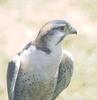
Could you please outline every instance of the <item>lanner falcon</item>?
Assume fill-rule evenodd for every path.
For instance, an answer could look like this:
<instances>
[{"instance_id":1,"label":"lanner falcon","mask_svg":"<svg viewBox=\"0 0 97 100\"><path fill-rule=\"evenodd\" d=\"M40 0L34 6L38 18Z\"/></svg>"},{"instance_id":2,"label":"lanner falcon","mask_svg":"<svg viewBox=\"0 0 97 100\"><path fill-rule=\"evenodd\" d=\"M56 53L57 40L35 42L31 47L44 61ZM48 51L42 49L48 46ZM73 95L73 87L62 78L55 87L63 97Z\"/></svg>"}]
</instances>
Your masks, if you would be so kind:
<instances>
[{"instance_id":1,"label":"lanner falcon","mask_svg":"<svg viewBox=\"0 0 97 100\"><path fill-rule=\"evenodd\" d=\"M50 21L43 26L40 30L39 33L33 43L32 41L25 46L23 50L22 50L14 56L11 60L8 65L7 76L7 84L8 94L9 100L55 100L58 95L69 85L72 76L73 70L73 61L71 55L68 51L62 49L61 43L65 36L72 34L77 34L76 30L67 22L63 20L52 20L54 21Z\"/></svg>"}]
</instances>

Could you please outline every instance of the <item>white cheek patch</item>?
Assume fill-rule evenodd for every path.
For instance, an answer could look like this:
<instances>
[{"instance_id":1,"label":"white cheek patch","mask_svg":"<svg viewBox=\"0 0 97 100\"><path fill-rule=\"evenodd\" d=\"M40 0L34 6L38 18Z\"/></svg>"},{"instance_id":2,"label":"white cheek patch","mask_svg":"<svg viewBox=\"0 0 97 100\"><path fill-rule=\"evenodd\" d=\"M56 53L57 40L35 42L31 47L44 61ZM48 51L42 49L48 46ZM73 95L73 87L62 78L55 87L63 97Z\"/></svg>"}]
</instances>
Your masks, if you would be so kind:
<instances>
[{"instance_id":1,"label":"white cheek patch","mask_svg":"<svg viewBox=\"0 0 97 100\"><path fill-rule=\"evenodd\" d=\"M59 31L58 31L55 37L61 38L63 35L64 37L64 33Z\"/></svg>"},{"instance_id":2,"label":"white cheek patch","mask_svg":"<svg viewBox=\"0 0 97 100\"><path fill-rule=\"evenodd\" d=\"M62 32L57 31L57 33L53 36L52 37L49 43L51 45L57 44L57 43L64 35L64 33Z\"/></svg>"}]
</instances>

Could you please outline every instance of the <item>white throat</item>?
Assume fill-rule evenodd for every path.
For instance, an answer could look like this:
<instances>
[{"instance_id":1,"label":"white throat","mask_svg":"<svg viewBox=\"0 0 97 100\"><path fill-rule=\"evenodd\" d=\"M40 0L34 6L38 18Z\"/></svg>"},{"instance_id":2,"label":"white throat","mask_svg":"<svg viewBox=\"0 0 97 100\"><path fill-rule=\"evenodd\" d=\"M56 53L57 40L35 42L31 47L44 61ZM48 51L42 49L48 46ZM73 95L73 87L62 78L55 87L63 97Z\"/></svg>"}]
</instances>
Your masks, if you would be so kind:
<instances>
[{"instance_id":1,"label":"white throat","mask_svg":"<svg viewBox=\"0 0 97 100\"><path fill-rule=\"evenodd\" d=\"M27 64L29 64L27 68L27 70L31 71L32 69L32 73L37 73L41 74L41 73L46 76L48 77L49 75L49 78L54 76L56 73L59 67L60 61L61 63L62 53L62 49L61 48L57 46L53 48L52 49L51 53L50 54L46 54L46 53L40 50L39 50L36 48L32 46L27 50L25 50L21 56L21 59L23 59L23 61L30 62Z\"/></svg>"}]
</instances>

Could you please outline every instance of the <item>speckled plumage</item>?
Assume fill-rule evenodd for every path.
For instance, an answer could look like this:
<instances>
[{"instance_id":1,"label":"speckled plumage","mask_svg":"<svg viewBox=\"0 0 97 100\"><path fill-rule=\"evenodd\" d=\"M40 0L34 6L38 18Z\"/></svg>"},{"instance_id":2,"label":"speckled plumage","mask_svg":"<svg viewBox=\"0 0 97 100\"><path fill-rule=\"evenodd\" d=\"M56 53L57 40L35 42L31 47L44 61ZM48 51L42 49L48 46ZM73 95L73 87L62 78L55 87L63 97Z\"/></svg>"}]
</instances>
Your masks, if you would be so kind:
<instances>
[{"instance_id":1,"label":"speckled plumage","mask_svg":"<svg viewBox=\"0 0 97 100\"><path fill-rule=\"evenodd\" d=\"M55 55L49 54L52 56L48 58L48 54L46 54L42 51L38 50L39 51L35 50L35 52L33 52L33 49L32 51L33 46L30 48L29 46L28 50L24 50L24 52L23 53L19 55L21 62L19 71L15 85L14 96L15 98L12 100L51 100L52 95L54 91L54 87L56 86L57 76L56 78L57 74L57 69L54 71L53 67L58 66L60 61L58 61L58 60L61 57L58 53L56 53L60 56L59 57L58 59L55 58L57 57L52 58L55 60L55 62L54 62L51 60L50 62L49 60L50 64L47 63L49 62L42 62L46 59L50 60L51 59L52 59L51 57L52 57ZM43 57L41 57L42 60L39 61L39 60L41 55L40 56L36 56L37 52L38 52L43 55ZM52 65L52 69L53 72L48 71L50 70L49 68L45 68L45 65L49 66L48 67ZM32 55L30 59L30 54ZM56 62L56 65L54 66L54 64ZM32 50L31 52L28 51ZM34 55L33 53L34 53L36 54ZM32 62L35 61L37 62ZM32 61L31 60L32 58ZM35 60L36 59L38 60Z\"/></svg>"},{"instance_id":2,"label":"speckled plumage","mask_svg":"<svg viewBox=\"0 0 97 100\"><path fill-rule=\"evenodd\" d=\"M63 53L63 57L60 64L58 74L57 82L56 87L54 91L54 93L52 97L52 100L55 100L58 95L66 88L67 88L70 83L73 72L73 69L74 63L73 59L71 55L68 51L64 50Z\"/></svg>"},{"instance_id":3,"label":"speckled plumage","mask_svg":"<svg viewBox=\"0 0 97 100\"><path fill-rule=\"evenodd\" d=\"M62 20L56 20L58 21L53 21L46 24L46 27L49 23L50 25L50 26L45 28L45 26L43 27L42 28L38 35L36 39L32 44L32 42L28 43L24 49L15 56L12 59L9 63L8 67L7 76L7 84L8 94L9 100L55 100L58 95L69 85L71 79L73 68L73 62L72 58L68 52L63 50L59 44L67 34L67 33L63 33L63 26L66 27L68 26L68 31L70 27L69 24ZM71 32L71 28L70 31L68 34ZM74 29L72 32L74 33ZM66 31L67 32L67 28Z\"/></svg>"}]
</instances>

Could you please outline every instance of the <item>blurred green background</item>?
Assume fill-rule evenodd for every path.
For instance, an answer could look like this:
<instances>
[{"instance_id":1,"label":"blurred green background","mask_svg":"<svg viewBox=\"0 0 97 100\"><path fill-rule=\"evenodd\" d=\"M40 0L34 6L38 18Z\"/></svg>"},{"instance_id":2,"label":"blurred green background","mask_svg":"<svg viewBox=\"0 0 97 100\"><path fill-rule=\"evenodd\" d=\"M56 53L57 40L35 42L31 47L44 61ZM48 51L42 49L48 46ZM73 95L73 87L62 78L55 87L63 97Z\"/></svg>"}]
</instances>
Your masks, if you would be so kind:
<instances>
[{"instance_id":1,"label":"blurred green background","mask_svg":"<svg viewBox=\"0 0 97 100\"><path fill-rule=\"evenodd\" d=\"M64 48L70 51L74 57L75 61L74 71L72 79L70 84L68 88L63 91L57 99L58 100L97 100L97 0L0 0L0 100L8 100L7 96L6 85L6 76L7 64L10 58L15 55L18 51L22 49L25 45L27 43L31 40L33 40L42 25L46 22L50 20L57 19L64 19L68 21L68 22L72 24L72 26L76 28L78 32L78 36L72 36L74 35L67 37L64 41Z\"/></svg>"}]
</instances>

